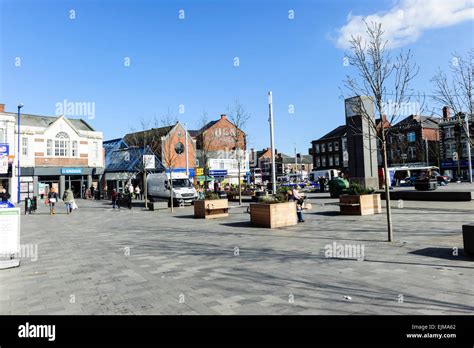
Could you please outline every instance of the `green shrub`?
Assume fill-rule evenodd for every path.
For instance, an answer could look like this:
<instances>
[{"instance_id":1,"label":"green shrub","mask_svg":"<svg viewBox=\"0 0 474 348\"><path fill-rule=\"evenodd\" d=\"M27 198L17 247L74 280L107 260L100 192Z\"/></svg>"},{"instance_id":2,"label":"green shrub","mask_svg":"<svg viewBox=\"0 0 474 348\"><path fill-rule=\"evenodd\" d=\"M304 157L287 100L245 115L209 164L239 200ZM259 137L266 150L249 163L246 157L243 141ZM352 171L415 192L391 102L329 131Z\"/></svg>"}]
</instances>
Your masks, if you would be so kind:
<instances>
[{"instance_id":1,"label":"green shrub","mask_svg":"<svg viewBox=\"0 0 474 348\"><path fill-rule=\"evenodd\" d=\"M268 204L282 203L287 202L287 198L286 194L280 193L278 193L272 196L263 196L259 198L259 202L265 203Z\"/></svg>"},{"instance_id":2,"label":"green shrub","mask_svg":"<svg viewBox=\"0 0 474 348\"><path fill-rule=\"evenodd\" d=\"M215 200L220 199L220 197L217 193L211 192L206 192L205 195L205 199L208 200Z\"/></svg>"},{"instance_id":3,"label":"green shrub","mask_svg":"<svg viewBox=\"0 0 474 348\"><path fill-rule=\"evenodd\" d=\"M348 194L351 195L361 195L372 194L376 191L372 188L366 188L356 183L351 183L347 191Z\"/></svg>"}]
</instances>

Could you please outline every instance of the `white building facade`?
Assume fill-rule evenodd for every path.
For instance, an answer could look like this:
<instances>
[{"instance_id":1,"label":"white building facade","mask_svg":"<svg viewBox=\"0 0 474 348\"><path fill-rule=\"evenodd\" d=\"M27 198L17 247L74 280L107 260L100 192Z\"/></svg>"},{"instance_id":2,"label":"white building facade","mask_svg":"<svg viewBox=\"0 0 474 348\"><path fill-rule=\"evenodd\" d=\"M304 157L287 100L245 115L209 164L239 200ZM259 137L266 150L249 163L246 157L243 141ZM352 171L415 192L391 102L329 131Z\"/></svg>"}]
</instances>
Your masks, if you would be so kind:
<instances>
[{"instance_id":1,"label":"white building facade","mask_svg":"<svg viewBox=\"0 0 474 348\"><path fill-rule=\"evenodd\" d=\"M66 188L71 187L77 197L82 197L86 188L94 186L98 189L104 165L104 160L102 144L103 138L102 132L97 132L82 119L69 119L63 116L55 117L21 114L20 125L20 147L18 152L18 144L17 114L4 112L4 106L0 103L0 144L2 139L1 129L4 129L3 142L8 145L8 154L10 161L8 173L3 175L1 184L6 187L11 196L12 201L17 202L18 182L17 170L18 166L18 153L20 161L20 202L27 197L40 196L45 196L53 187L61 196Z\"/></svg>"}]
</instances>

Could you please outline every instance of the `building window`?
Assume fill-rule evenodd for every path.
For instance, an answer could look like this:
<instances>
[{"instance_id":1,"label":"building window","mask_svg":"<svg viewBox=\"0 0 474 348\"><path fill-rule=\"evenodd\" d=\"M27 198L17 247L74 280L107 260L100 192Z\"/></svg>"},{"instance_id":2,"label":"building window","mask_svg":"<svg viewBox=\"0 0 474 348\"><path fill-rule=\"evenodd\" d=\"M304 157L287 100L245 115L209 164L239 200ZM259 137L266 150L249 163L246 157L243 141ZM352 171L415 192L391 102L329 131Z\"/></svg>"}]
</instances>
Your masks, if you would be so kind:
<instances>
[{"instance_id":1,"label":"building window","mask_svg":"<svg viewBox=\"0 0 474 348\"><path fill-rule=\"evenodd\" d=\"M408 149L409 155L410 153L410 158L413 159L417 158L416 157L415 150L415 148L410 146Z\"/></svg>"},{"instance_id":2,"label":"building window","mask_svg":"<svg viewBox=\"0 0 474 348\"><path fill-rule=\"evenodd\" d=\"M0 128L0 143L6 143L6 130L2 128Z\"/></svg>"},{"instance_id":3,"label":"building window","mask_svg":"<svg viewBox=\"0 0 474 348\"><path fill-rule=\"evenodd\" d=\"M98 142L94 141L96 142L93 142L93 158L94 160L98 160L99 156L98 149Z\"/></svg>"},{"instance_id":4,"label":"building window","mask_svg":"<svg viewBox=\"0 0 474 348\"><path fill-rule=\"evenodd\" d=\"M321 165L321 161L320 157L316 157L316 167L320 167Z\"/></svg>"},{"instance_id":5,"label":"building window","mask_svg":"<svg viewBox=\"0 0 474 348\"><path fill-rule=\"evenodd\" d=\"M322 157L321 161L322 159L322 167L325 167L326 165L326 157Z\"/></svg>"},{"instance_id":6,"label":"building window","mask_svg":"<svg viewBox=\"0 0 474 348\"><path fill-rule=\"evenodd\" d=\"M328 151L331 152L333 151L333 147L332 142L328 144Z\"/></svg>"},{"instance_id":7,"label":"building window","mask_svg":"<svg viewBox=\"0 0 474 348\"><path fill-rule=\"evenodd\" d=\"M334 151L339 151L339 142L335 141L337 142L334 142Z\"/></svg>"},{"instance_id":8,"label":"building window","mask_svg":"<svg viewBox=\"0 0 474 348\"><path fill-rule=\"evenodd\" d=\"M455 153L455 144L449 143L447 143L446 146L446 157L448 158L452 158L453 156L454 151Z\"/></svg>"},{"instance_id":9,"label":"building window","mask_svg":"<svg viewBox=\"0 0 474 348\"><path fill-rule=\"evenodd\" d=\"M77 141L73 141L72 144L72 157L77 157L78 155L78 145Z\"/></svg>"},{"instance_id":10,"label":"building window","mask_svg":"<svg viewBox=\"0 0 474 348\"><path fill-rule=\"evenodd\" d=\"M69 154L69 138L68 134L64 132L61 132L56 135L55 144L55 156L63 157L67 157Z\"/></svg>"},{"instance_id":11,"label":"building window","mask_svg":"<svg viewBox=\"0 0 474 348\"><path fill-rule=\"evenodd\" d=\"M339 166L340 161L339 160L339 156L335 156L334 159L334 164L335 166Z\"/></svg>"},{"instance_id":12,"label":"building window","mask_svg":"<svg viewBox=\"0 0 474 348\"><path fill-rule=\"evenodd\" d=\"M447 139L454 138L454 127L452 126L448 127L445 127L444 132L444 138Z\"/></svg>"},{"instance_id":13,"label":"building window","mask_svg":"<svg viewBox=\"0 0 474 348\"><path fill-rule=\"evenodd\" d=\"M343 138L342 139L342 150L345 151L347 150L347 138L345 137Z\"/></svg>"},{"instance_id":14,"label":"building window","mask_svg":"<svg viewBox=\"0 0 474 348\"><path fill-rule=\"evenodd\" d=\"M330 155L328 161L329 159L329 166L333 166L333 157L331 156Z\"/></svg>"},{"instance_id":15,"label":"building window","mask_svg":"<svg viewBox=\"0 0 474 348\"><path fill-rule=\"evenodd\" d=\"M326 148L325 144L321 144L321 151L323 154L324 152L325 154Z\"/></svg>"},{"instance_id":16,"label":"building window","mask_svg":"<svg viewBox=\"0 0 474 348\"><path fill-rule=\"evenodd\" d=\"M53 143L52 139L48 139L47 142L47 156L52 156L53 154Z\"/></svg>"},{"instance_id":17,"label":"building window","mask_svg":"<svg viewBox=\"0 0 474 348\"><path fill-rule=\"evenodd\" d=\"M320 148L319 144L315 144L315 153L319 153L320 152Z\"/></svg>"},{"instance_id":18,"label":"building window","mask_svg":"<svg viewBox=\"0 0 474 348\"><path fill-rule=\"evenodd\" d=\"M22 139L22 154L23 156L27 156L28 154L28 138L24 137Z\"/></svg>"},{"instance_id":19,"label":"building window","mask_svg":"<svg viewBox=\"0 0 474 348\"><path fill-rule=\"evenodd\" d=\"M410 142L415 142L416 140L415 132L408 132L407 137L407 141Z\"/></svg>"}]
</instances>

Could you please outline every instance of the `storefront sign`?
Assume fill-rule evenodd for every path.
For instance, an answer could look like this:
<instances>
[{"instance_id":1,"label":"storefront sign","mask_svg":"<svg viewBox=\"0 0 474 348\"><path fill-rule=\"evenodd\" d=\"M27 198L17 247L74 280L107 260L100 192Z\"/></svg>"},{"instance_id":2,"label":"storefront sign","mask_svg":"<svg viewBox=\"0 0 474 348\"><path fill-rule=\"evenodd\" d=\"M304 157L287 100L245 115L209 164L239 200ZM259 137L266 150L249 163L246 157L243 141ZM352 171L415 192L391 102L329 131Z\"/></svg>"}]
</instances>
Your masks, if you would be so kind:
<instances>
[{"instance_id":1,"label":"storefront sign","mask_svg":"<svg viewBox=\"0 0 474 348\"><path fill-rule=\"evenodd\" d=\"M82 168L62 168L61 170L61 174L66 175L81 175L82 173Z\"/></svg>"},{"instance_id":2,"label":"storefront sign","mask_svg":"<svg viewBox=\"0 0 474 348\"><path fill-rule=\"evenodd\" d=\"M203 176L204 174L204 169L202 168L196 168L196 175L199 176Z\"/></svg>"},{"instance_id":3,"label":"storefront sign","mask_svg":"<svg viewBox=\"0 0 474 348\"><path fill-rule=\"evenodd\" d=\"M210 170L209 173L212 176L226 176L227 174L227 170Z\"/></svg>"},{"instance_id":4,"label":"storefront sign","mask_svg":"<svg viewBox=\"0 0 474 348\"><path fill-rule=\"evenodd\" d=\"M153 155L143 155L143 162L145 169L155 169L155 156Z\"/></svg>"},{"instance_id":5,"label":"storefront sign","mask_svg":"<svg viewBox=\"0 0 474 348\"><path fill-rule=\"evenodd\" d=\"M7 144L2 144L4 143L0 144L0 156L4 155L8 156L9 154L9 145Z\"/></svg>"}]
</instances>

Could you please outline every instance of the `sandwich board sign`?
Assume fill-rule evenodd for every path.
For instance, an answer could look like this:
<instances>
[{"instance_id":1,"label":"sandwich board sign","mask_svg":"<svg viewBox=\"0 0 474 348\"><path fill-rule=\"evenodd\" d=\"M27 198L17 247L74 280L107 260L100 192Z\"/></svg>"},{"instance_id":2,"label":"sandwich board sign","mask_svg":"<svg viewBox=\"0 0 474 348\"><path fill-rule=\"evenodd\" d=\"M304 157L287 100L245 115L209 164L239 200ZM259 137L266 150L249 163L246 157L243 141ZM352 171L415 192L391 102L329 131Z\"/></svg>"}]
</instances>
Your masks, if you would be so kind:
<instances>
[{"instance_id":1,"label":"sandwich board sign","mask_svg":"<svg viewBox=\"0 0 474 348\"><path fill-rule=\"evenodd\" d=\"M20 249L20 208L4 208L0 206L0 269L15 267L19 266L20 263L18 259L14 259L15 255L19 255Z\"/></svg>"}]
</instances>

